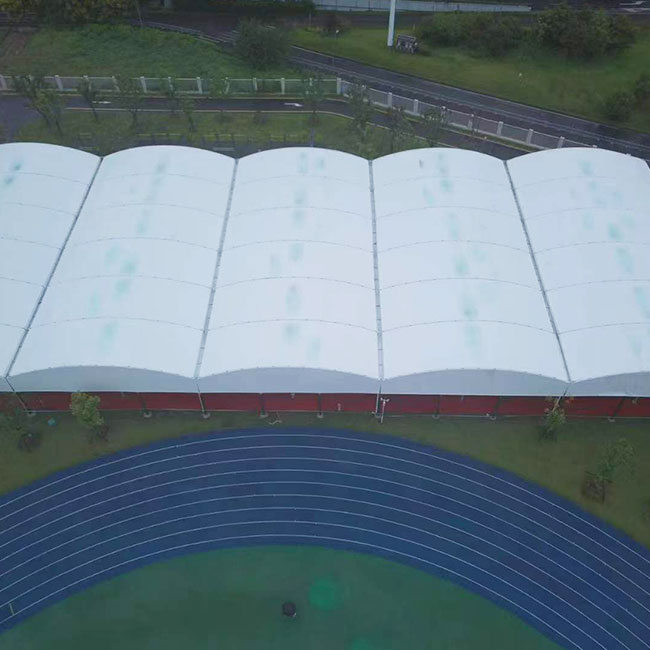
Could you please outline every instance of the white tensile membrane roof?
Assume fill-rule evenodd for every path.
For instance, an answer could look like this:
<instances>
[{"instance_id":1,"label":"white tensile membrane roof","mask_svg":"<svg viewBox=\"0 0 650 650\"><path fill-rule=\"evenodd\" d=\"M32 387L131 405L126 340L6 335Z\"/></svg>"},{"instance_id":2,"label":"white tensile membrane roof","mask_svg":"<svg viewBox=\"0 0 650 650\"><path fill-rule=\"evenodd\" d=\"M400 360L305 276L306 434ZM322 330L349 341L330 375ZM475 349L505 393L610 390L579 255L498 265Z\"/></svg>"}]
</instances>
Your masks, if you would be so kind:
<instances>
[{"instance_id":1,"label":"white tensile membrane roof","mask_svg":"<svg viewBox=\"0 0 650 650\"><path fill-rule=\"evenodd\" d=\"M650 396L650 170L644 161L610 151L594 149L567 149L530 154L510 161L508 165L526 223L530 239L563 348L572 382L570 395L619 395Z\"/></svg>"},{"instance_id":2,"label":"white tensile membrane roof","mask_svg":"<svg viewBox=\"0 0 650 650\"><path fill-rule=\"evenodd\" d=\"M0 145L0 392L12 390L5 378L9 371L9 367L19 347L34 311L80 208L99 160L96 156L72 149L49 145L24 143Z\"/></svg>"},{"instance_id":3,"label":"white tensile membrane roof","mask_svg":"<svg viewBox=\"0 0 650 650\"><path fill-rule=\"evenodd\" d=\"M313 148L293 148L253 154L239 161L199 381L201 391L290 392L376 392L378 385L378 362L371 210L368 161L350 154Z\"/></svg>"},{"instance_id":4,"label":"white tensile membrane roof","mask_svg":"<svg viewBox=\"0 0 650 650\"><path fill-rule=\"evenodd\" d=\"M543 395L563 393L567 380L560 349L549 317L505 167L501 161L480 153L448 149L412 150L380 158L373 163L383 340L384 377L381 390L388 393L487 395Z\"/></svg>"},{"instance_id":5,"label":"white tensile membrane roof","mask_svg":"<svg viewBox=\"0 0 650 650\"><path fill-rule=\"evenodd\" d=\"M217 153L181 147L142 147L99 158L50 144L0 144L0 391L70 391L75 390L203 392L375 392L381 380L384 393L519 395L650 395L650 169L638 159L598 149L570 149L529 154L505 164L484 154L450 149L417 150L387 156L371 163L346 153L309 148L268 151L235 161ZM373 222L376 230L377 285L375 281Z\"/></svg>"},{"instance_id":6,"label":"white tensile membrane roof","mask_svg":"<svg viewBox=\"0 0 650 650\"><path fill-rule=\"evenodd\" d=\"M127 150L106 157L101 164L82 211L12 371L11 380L17 390L196 391L195 373L234 163L230 157L191 148L161 146Z\"/></svg>"}]
</instances>

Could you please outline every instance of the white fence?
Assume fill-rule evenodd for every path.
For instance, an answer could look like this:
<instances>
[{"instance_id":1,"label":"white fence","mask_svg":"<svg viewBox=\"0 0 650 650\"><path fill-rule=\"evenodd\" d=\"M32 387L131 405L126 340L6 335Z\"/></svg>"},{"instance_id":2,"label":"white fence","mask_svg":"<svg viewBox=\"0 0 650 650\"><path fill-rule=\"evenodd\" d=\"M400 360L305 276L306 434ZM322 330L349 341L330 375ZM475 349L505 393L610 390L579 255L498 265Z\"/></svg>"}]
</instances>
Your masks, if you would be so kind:
<instances>
[{"instance_id":1,"label":"white fence","mask_svg":"<svg viewBox=\"0 0 650 650\"><path fill-rule=\"evenodd\" d=\"M579 147L589 147L587 144L567 139L562 136L555 136L536 131L506 124L502 121L497 121L447 108L441 105L436 105L374 89L368 89L369 97L374 105L383 108L402 108L407 115L418 117L434 110L441 111L444 123L446 127L468 132L474 135L481 135L523 145L531 149L545 149L560 148L564 146ZM342 79L341 84L342 94L346 95L353 84Z\"/></svg>"},{"instance_id":2,"label":"white fence","mask_svg":"<svg viewBox=\"0 0 650 650\"><path fill-rule=\"evenodd\" d=\"M432 110L442 110L446 127L519 144L531 149L544 149L559 148L565 145L585 147L590 145L516 126L467 113L374 89L368 89L369 97L373 104L382 108L402 108L406 114L415 117L421 116ZM143 94L160 95L171 83L179 93L195 96L244 96L264 94L286 96L299 96L304 90L306 85L313 83L311 79L264 79L260 78L244 79L211 79L199 77L189 78L161 78L137 77L136 81L140 84ZM75 93L84 79L89 80L94 87L108 93L118 93L120 81L115 77L77 77L53 75L44 78L46 84L62 93ZM319 80L324 95L345 96L353 84L340 78ZM0 93L14 91L13 77L0 74Z\"/></svg>"},{"instance_id":3,"label":"white fence","mask_svg":"<svg viewBox=\"0 0 650 650\"><path fill-rule=\"evenodd\" d=\"M499 12L518 13L531 11L531 6L524 3L519 5L515 4L456 2L446 2L418 0L397 0L396 11L401 12L425 12L429 13L436 12ZM322 10L347 11L370 11L387 12L390 8L390 0L315 0L316 6Z\"/></svg>"}]
</instances>

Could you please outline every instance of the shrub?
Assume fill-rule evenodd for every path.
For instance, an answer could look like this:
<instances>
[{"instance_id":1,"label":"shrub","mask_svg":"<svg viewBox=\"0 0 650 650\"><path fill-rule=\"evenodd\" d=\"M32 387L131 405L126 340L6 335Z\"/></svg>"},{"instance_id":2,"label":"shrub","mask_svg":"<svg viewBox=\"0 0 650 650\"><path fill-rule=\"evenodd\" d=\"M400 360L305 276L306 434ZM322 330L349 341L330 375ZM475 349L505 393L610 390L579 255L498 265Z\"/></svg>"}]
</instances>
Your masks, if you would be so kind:
<instances>
[{"instance_id":1,"label":"shrub","mask_svg":"<svg viewBox=\"0 0 650 650\"><path fill-rule=\"evenodd\" d=\"M86 427L93 429L102 427L104 424L104 420L99 411L100 398L96 396L92 396L85 393L78 392L71 395L70 410L72 414L77 420L81 424Z\"/></svg>"},{"instance_id":2,"label":"shrub","mask_svg":"<svg viewBox=\"0 0 650 650\"><path fill-rule=\"evenodd\" d=\"M650 74L646 73L642 73L636 80L633 86L632 94L633 94L635 103L638 105L642 105L646 103L650 100Z\"/></svg>"},{"instance_id":3,"label":"shrub","mask_svg":"<svg viewBox=\"0 0 650 650\"><path fill-rule=\"evenodd\" d=\"M575 10L565 3L561 5L541 12L537 20L536 29L538 40L544 46L564 56L589 59L601 56L606 53L617 51L632 44L635 37L635 30L631 22L623 17L611 17L602 10L595 10L589 6Z\"/></svg>"},{"instance_id":4,"label":"shrub","mask_svg":"<svg viewBox=\"0 0 650 650\"><path fill-rule=\"evenodd\" d=\"M635 97L631 92L625 91L617 91L607 97L603 105L603 115L612 121L621 122L627 121L631 117L635 102Z\"/></svg>"},{"instance_id":5,"label":"shrub","mask_svg":"<svg viewBox=\"0 0 650 650\"><path fill-rule=\"evenodd\" d=\"M226 14L242 16L254 16L266 19L287 16L304 16L315 12L315 4L310 0L287 0L280 2L273 0L175 0L174 7L180 11L212 11Z\"/></svg>"},{"instance_id":6,"label":"shrub","mask_svg":"<svg viewBox=\"0 0 650 650\"><path fill-rule=\"evenodd\" d=\"M235 47L238 55L253 67L262 69L281 63L287 54L289 46L288 36L284 30L270 26L266 26L254 20L247 20L240 23Z\"/></svg>"},{"instance_id":7,"label":"shrub","mask_svg":"<svg viewBox=\"0 0 650 650\"><path fill-rule=\"evenodd\" d=\"M339 14L335 12L327 12L324 16L322 22L322 31L327 35L336 35L337 33L342 33L348 29L348 24L340 18Z\"/></svg>"},{"instance_id":8,"label":"shrub","mask_svg":"<svg viewBox=\"0 0 650 650\"><path fill-rule=\"evenodd\" d=\"M24 431L20 436L18 442L18 450L30 452L34 450L40 446L42 439L42 433L37 431Z\"/></svg>"},{"instance_id":9,"label":"shrub","mask_svg":"<svg viewBox=\"0 0 650 650\"><path fill-rule=\"evenodd\" d=\"M502 55L519 45L524 37L525 31L520 21L513 17L502 17L495 14L481 13L475 14L468 13L464 14L444 14L421 21L416 31L418 38L423 42L431 46L464 46L479 53L494 56Z\"/></svg>"},{"instance_id":10,"label":"shrub","mask_svg":"<svg viewBox=\"0 0 650 650\"><path fill-rule=\"evenodd\" d=\"M565 412L557 403L551 408L547 409L544 422L539 432L539 438L542 440L550 440L555 441L557 438L557 433L565 423L566 419Z\"/></svg>"}]
</instances>

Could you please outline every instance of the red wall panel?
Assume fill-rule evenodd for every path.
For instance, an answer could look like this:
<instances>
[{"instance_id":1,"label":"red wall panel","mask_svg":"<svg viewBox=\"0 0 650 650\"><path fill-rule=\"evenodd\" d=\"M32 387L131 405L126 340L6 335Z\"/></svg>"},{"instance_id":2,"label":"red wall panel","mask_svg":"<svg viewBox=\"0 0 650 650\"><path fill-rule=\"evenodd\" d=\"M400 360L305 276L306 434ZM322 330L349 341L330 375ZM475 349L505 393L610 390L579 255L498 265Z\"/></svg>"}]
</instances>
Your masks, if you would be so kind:
<instances>
[{"instance_id":1,"label":"red wall panel","mask_svg":"<svg viewBox=\"0 0 650 650\"><path fill-rule=\"evenodd\" d=\"M620 397L575 397L562 400L562 406L567 416L573 416L577 417L586 416L609 416L613 415L620 401Z\"/></svg>"},{"instance_id":2,"label":"red wall panel","mask_svg":"<svg viewBox=\"0 0 650 650\"><path fill-rule=\"evenodd\" d=\"M141 397L136 393L104 392L99 393L91 393L100 397L100 410L142 410L143 408Z\"/></svg>"},{"instance_id":3,"label":"red wall panel","mask_svg":"<svg viewBox=\"0 0 650 650\"><path fill-rule=\"evenodd\" d=\"M20 396L29 410L69 410L70 400L70 393L66 392L49 392L35 393L21 393Z\"/></svg>"},{"instance_id":4,"label":"red wall panel","mask_svg":"<svg viewBox=\"0 0 650 650\"><path fill-rule=\"evenodd\" d=\"M497 404L497 397L489 396L462 396L442 395L440 401L440 414L445 415L475 415L482 416L489 415L493 413Z\"/></svg>"},{"instance_id":5,"label":"red wall panel","mask_svg":"<svg viewBox=\"0 0 650 650\"><path fill-rule=\"evenodd\" d=\"M541 416L545 414L546 409L552 406L552 402L543 397L518 397L502 397L496 407L496 414L499 416Z\"/></svg>"},{"instance_id":6,"label":"red wall panel","mask_svg":"<svg viewBox=\"0 0 650 650\"><path fill-rule=\"evenodd\" d=\"M274 394L264 394L263 397L265 411L305 411L318 412L318 395L314 394L294 393L295 394L285 393L278 393Z\"/></svg>"},{"instance_id":7,"label":"red wall panel","mask_svg":"<svg viewBox=\"0 0 650 650\"><path fill-rule=\"evenodd\" d=\"M324 412L364 412L371 413L375 411L376 399L376 395L372 394L323 394L321 397L321 407Z\"/></svg>"},{"instance_id":8,"label":"red wall panel","mask_svg":"<svg viewBox=\"0 0 650 650\"><path fill-rule=\"evenodd\" d=\"M439 397L428 395L382 395L382 398L390 400L386 404L384 414L407 414L411 413L416 414L434 414L438 412L439 404ZM379 408L381 413L381 401Z\"/></svg>"},{"instance_id":9,"label":"red wall panel","mask_svg":"<svg viewBox=\"0 0 650 650\"><path fill-rule=\"evenodd\" d=\"M198 395L191 393L142 393L141 395L144 400L147 410L201 410L201 407Z\"/></svg>"},{"instance_id":10,"label":"red wall panel","mask_svg":"<svg viewBox=\"0 0 650 650\"><path fill-rule=\"evenodd\" d=\"M650 398L625 398L617 415L620 417L650 417Z\"/></svg>"},{"instance_id":11,"label":"red wall panel","mask_svg":"<svg viewBox=\"0 0 650 650\"><path fill-rule=\"evenodd\" d=\"M205 393L202 397L206 410L252 411L257 412L262 411L262 403L260 394L248 393Z\"/></svg>"}]
</instances>

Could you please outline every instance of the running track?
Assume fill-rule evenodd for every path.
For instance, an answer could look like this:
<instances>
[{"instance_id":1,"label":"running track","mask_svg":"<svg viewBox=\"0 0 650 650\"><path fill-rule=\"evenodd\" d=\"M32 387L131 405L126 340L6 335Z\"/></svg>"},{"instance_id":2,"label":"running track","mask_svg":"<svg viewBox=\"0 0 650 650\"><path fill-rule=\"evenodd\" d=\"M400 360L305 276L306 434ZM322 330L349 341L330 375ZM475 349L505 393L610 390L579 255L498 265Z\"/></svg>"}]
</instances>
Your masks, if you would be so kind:
<instances>
[{"instance_id":1,"label":"running track","mask_svg":"<svg viewBox=\"0 0 650 650\"><path fill-rule=\"evenodd\" d=\"M163 558L211 549L254 544L311 544L380 555L444 577L505 607L566 648L593 649L650 649L650 553L628 538L552 494L507 473L454 454L392 438L339 431L295 429L260 429L187 437L121 453L58 474L0 499L0 629L5 629L46 606L92 584Z\"/></svg>"}]
</instances>

